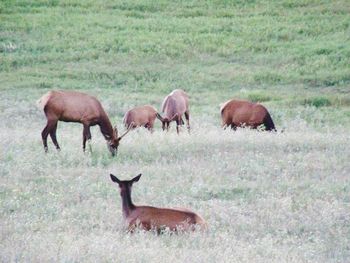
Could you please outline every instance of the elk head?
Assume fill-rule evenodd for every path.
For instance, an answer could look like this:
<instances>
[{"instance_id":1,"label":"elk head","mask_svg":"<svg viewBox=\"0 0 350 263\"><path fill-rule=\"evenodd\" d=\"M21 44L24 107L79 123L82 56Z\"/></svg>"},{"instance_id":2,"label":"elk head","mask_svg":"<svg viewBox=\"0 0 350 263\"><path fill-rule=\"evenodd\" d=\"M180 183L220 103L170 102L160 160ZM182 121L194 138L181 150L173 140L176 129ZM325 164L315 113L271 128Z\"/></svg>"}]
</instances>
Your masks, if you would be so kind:
<instances>
[{"instance_id":1,"label":"elk head","mask_svg":"<svg viewBox=\"0 0 350 263\"><path fill-rule=\"evenodd\" d=\"M113 156L117 155L118 148L120 140L131 130L130 126L119 138L118 135L118 131L116 126L113 131L113 137L108 140L107 141L107 146L112 155Z\"/></svg>"},{"instance_id":2,"label":"elk head","mask_svg":"<svg viewBox=\"0 0 350 263\"><path fill-rule=\"evenodd\" d=\"M140 178L142 174L137 175L137 176L130 180L123 180L123 181L118 179L117 177L112 174L110 174L111 180L116 183L118 183L120 190L120 194L122 195L126 193L130 194L133 183L139 181Z\"/></svg>"},{"instance_id":3,"label":"elk head","mask_svg":"<svg viewBox=\"0 0 350 263\"><path fill-rule=\"evenodd\" d=\"M164 131L165 127L165 124L166 120L158 113L156 113L156 117L162 122L162 128Z\"/></svg>"},{"instance_id":4,"label":"elk head","mask_svg":"<svg viewBox=\"0 0 350 263\"><path fill-rule=\"evenodd\" d=\"M162 126L163 132L166 128L168 131L169 127L170 122L171 122L177 119L179 115L177 114L179 113L174 114L174 116L170 118L166 117L162 117L158 112L157 115L156 115L158 119L162 122Z\"/></svg>"}]
</instances>

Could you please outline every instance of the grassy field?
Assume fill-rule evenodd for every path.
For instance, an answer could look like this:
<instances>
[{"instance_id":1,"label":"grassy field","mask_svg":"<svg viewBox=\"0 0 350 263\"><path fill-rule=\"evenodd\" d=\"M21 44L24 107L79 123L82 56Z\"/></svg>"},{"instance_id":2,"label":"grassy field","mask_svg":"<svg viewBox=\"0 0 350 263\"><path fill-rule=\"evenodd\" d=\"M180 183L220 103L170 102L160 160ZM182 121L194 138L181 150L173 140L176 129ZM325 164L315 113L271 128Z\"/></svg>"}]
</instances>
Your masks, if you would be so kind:
<instances>
[{"instance_id":1,"label":"grassy field","mask_svg":"<svg viewBox=\"0 0 350 263\"><path fill-rule=\"evenodd\" d=\"M10 0L2 0L0 7L0 262L299 262L350 262L350 32L349 1L284 0L278 1L194 1ZM99 98L114 124L122 131L122 115L131 107L147 103L159 108L163 98L174 88L182 88L189 93L192 130L190 135L184 130L177 136L174 125L169 133L162 133L159 122L152 136L144 129L129 133L122 141L117 158L111 158L98 128L92 128L92 154L82 154L82 125L59 123L58 138L62 151L57 154L50 140L48 154L44 154L40 134L46 122L43 113L34 105L37 99L50 89L74 89L89 93ZM165 207L185 207L193 209L205 218L209 225L208 233L192 233L177 235L146 233L126 234L122 220L121 202L117 186L110 181L109 172L125 179L144 174L133 190L134 203ZM241 129L236 132L220 129L219 104L231 98L240 98L262 102L270 111L278 130L285 129L284 133L270 134Z\"/></svg>"}]
</instances>

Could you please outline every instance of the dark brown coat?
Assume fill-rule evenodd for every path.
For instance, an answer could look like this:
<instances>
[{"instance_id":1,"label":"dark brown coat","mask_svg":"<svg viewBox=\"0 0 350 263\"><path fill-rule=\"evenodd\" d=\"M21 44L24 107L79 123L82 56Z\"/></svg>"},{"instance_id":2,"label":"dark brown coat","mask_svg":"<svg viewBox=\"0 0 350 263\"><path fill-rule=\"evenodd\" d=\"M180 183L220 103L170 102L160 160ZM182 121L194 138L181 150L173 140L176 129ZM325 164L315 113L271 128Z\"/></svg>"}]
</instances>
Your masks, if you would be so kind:
<instances>
[{"instance_id":1,"label":"dark brown coat","mask_svg":"<svg viewBox=\"0 0 350 263\"><path fill-rule=\"evenodd\" d=\"M109 119L100 102L94 97L80 92L70 91L50 91L41 97L36 103L43 109L47 119L47 124L42 133L42 138L45 151L46 153L48 151L47 138L49 134L54 144L59 151L60 147L57 141L56 136L57 125L58 121L82 123L84 127L83 132L83 149L85 152L86 141L91 139L90 126L99 125L101 132L106 140L109 149L113 156L115 155L121 139L127 132L122 135L123 136L118 137L118 132L116 128L113 129Z\"/></svg>"},{"instance_id":2,"label":"dark brown coat","mask_svg":"<svg viewBox=\"0 0 350 263\"><path fill-rule=\"evenodd\" d=\"M238 127L249 127L255 129L259 127L260 125L264 125L266 131L276 131L275 126L269 113L267 109L263 105L243 100L236 100L232 99L224 103L221 108L222 126L225 128L229 126L233 129L235 129Z\"/></svg>"}]
</instances>

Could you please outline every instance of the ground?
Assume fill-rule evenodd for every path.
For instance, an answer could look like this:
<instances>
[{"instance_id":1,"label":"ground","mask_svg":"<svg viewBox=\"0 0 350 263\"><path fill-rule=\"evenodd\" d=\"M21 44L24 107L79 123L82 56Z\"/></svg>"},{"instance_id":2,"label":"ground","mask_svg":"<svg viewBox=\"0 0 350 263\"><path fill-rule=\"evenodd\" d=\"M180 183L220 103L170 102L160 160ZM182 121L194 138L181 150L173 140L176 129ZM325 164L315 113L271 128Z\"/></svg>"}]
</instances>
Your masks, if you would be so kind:
<instances>
[{"instance_id":1,"label":"ground","mask_svg":"<svg viewBox=\"0 0 350 263\"><path fill-rule=\"evenodd\" d=\"M350 4L346 1L315 1L311 0L289 1L88 1L10 0L0 2L0 261L5 262L21 261L105 262L348 262L350 257L350 153L349 149L350 107ZM57 153L50 141L48 154L44 154L40 134L45 125L45 116L34 102L50 89L70 89L82 91L98 97L113 123L121 132L123 114L132 107L149 103L159 109L163 98L175 88L185 89L190 98L191 135L183 128L179 137L173 124L169 133L162 132L159 121L153 134L144 129L131 132L122 139L117 158L111 158L98 128L92 128L92 153L82 154L82 125L59 123L57 137L63 151ZM209 223L208 233L157 234L142 232L127 235L122 219L121 201L117 187L109 179L110 172L122 179L129 179L142 172L142 178L133 187L134 203L166 207L185 207L194 210ZM240 98L260 102L268 108L279 132L267 133L241 129L235 132L221 129L220 104L231 98Z\"/></svg>"}]
</instances>

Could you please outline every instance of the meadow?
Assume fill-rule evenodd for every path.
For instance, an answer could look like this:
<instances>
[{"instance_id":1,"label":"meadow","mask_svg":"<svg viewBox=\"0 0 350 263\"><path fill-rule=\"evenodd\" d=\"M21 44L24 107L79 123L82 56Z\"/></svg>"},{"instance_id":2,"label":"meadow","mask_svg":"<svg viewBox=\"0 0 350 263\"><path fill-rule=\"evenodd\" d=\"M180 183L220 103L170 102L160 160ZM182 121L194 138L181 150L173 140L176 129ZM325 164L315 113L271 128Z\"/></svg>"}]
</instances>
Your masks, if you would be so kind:
<instances>
[{"instance_id":1,"label":"meadow","mask_svg":"<svg viewBox=\"0 0 350 263\"><path fill-rule=\"evenodd\" d=\"M284 0L278 1L164 1L136 0L132 1L72 0L2 0L0 7L0 262L349 262L350 256L350 32L349 1ZM144 129L131 132L122 140L116 159L110 156L104 140L97 127L92 128L92 153L82 153L82 125L59 123L57 134L62 151L58 153L49 139L49 154L44 153L40 134L47 121L34 102L50 89L70 89L82 91L98 97L114 124L123 132L122 120L124 113L133 106L150 104L159 109L164 96L177 87L189 93L192 131L188 134L184 127L178 137L174 124L168 133L163 132L158 121L153 135ZM142 173L140 181L133 186L134 203L166 207L188 207L199 213L209 223L208 233L157 234L150 232L126 233L122 220L121 202L118 189L109 179L110 172L126 180ZM275 134L243 129L235 131L221 129L219 105L230 98L241 98L263 103L269 110L279 132Z\"/></svg>"}]
</instances>

